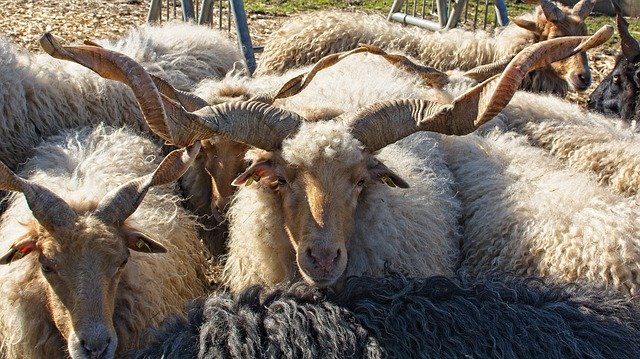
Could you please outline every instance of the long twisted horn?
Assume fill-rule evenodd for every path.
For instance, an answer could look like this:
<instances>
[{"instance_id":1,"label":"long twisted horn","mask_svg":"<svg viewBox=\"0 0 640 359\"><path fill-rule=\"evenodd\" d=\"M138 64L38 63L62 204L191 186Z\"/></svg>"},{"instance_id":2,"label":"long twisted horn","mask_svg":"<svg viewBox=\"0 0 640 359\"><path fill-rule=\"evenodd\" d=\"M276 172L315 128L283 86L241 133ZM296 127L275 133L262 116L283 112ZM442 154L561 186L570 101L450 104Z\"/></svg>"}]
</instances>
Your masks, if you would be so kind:
<instances>
[{"instance_id":1,"label":"long twisted horn","mask_svg":"<svg viewBox=\"0 0 640 359\"><path fill-rule=\"evenodd\" d=\"M366 49L367 52L381 56L390 63L401 69L413 74L420 76L429 86L436 88L441 88L446 85L449 81L448 75L440 71L433 67L416 64L403 55L397 54L389 54L377 46L366 44L359 44L360 47Z\"/></svg>"},{"instance_id":2,"label":"long twisted horn","mask_svg":"<svg viewBox=\"0 0 640 359\"><path fill-rule=\"evenodd\" d=\"M612 1L613 4L616 11L616 23L619 34L621 38L621 47L623 54L627 60L632 62L637 60L640 61L640 45L637 40L633 38L629 31L629 25L627 21L623 18L622 14L622 10L616 2Z\"/></svg>"},{"instance_id":3,"label":"long twisted horn","mask_svg":"<svg viewBox=\"0 0 640 359\"><path fill-rule=\"evenodd\" d=\"M151 78L144 68L126 56L97 46L87 45L64 47L57 42L51 34L47 32L40 39L40 44L44 51L53 57L78 63L89 68L104 78L115 80L126 84L133 89L143 114L151 130L167 141L171 141L170 132L164 121L164 113L159 94Z\"/></svg>"},{"instance_id":4,"label":"long twisted horn","mask_svg":"<svg viewBox=\"0 0 640 359\"><path fill-rule=\"evenodd\" d=\"M351 115L343 116L344 120L350 123L354 137L358 139L371 151L376 151L412 133L419 131L430 131L453 135L462 135L470 133L499 113L508 103L520 85L527 72L573 55L606 42L613 35L613 27L606 25L590 37L565 37L549 40L531 45L516 55L500 77L496 76L475 87L454 100L453 104L443 104L417 99L384 101L365 107Z\"/></svg>"},{"instance_id":5,"label":"long twisted horn","mask_svg":"<svg viewBox=\"0 0 640 359\"><path fill-rule=\"evenodd\" d=\"M26 199L28 205L31 210L33 215L39 223L48 230L53 230L73 224L78 215L75 212L64 200L48 189L40 185L21 178L11 171L4 163L0 162L0 190L5 190L23 193Z\"/></svg>"},{"instance_id":6,"label":"long twisted horn","mask_svg":"<svg viewBox=\"0 0 640 359\"><path fill-rule=\"evenodd\" d=\"M168 154L153 173L128 182L109 192L100 202L95 210L94 215L106 223L113 224L121 224L137 209L149 189L154 186L166 184L175 181L182 176L193 162L200 149L200 142L196 142L195 144L187 148L175 150Z\"/></svg>"},{"instance_id":7,"label":"long twisted horn","mask_svg":"<svg viewBox=\"0 0 640 359\"><path fill-rule=\"evenodd\" d=\"M275 149L286 136L297 128L302 119L298 115L263 104L257 105L256 102L225 104L203 108L193 113L188 112L182 107L180 96L172 91L166 92L168 96L160 94L150 75L134 60L122 54L96 46L75 46L61 47L50 34L46 32L40 40L42 48L53 57L76 62L91 69L103 77L125 83L132 88L147 122L153 131L167 141L179 146L187 146L199 139L206 139L218 134L234 140L265 149ZM200 112L205 117L199 117Z\"/></svg>"}]
</instances>

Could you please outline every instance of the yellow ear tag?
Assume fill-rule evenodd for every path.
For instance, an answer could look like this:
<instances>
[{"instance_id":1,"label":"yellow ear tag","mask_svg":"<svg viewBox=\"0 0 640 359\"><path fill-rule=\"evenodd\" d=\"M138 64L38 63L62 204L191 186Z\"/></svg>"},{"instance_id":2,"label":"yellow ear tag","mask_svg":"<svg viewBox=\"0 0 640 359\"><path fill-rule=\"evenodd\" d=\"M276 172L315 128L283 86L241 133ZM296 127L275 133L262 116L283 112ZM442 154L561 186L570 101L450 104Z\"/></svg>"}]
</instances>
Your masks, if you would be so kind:
<instances>
[{"instance_id":1,"label":"yellow ear tag","mask_svg":"<svg viewBox=\"0 0 640 359\"><path fill-rule=\"evenodd\" d=\"M387 175L385 175L381 177L381 181L390 187L394 187L393 188L397 187L397 186L393 180Z\"/></svg>"},{"instance_id":2,"label":"yellow ear tag","mask_svg":"<svg viewBox=\"0 0 640 359\"><path fill-rule=\"evenodd\" d=\"M11 258L10 262L12 262L19 259L23 258L26 255L18 250L16 252Z\"/></svg>"},{"instance_id":3,"label":"yellow ear tag","mask_svg":"<svg viewBox=\"0 0 640 359\"><path fill-rule=\"evenodd\" d=\"M151 252L151 249L146 242L145 242L141 239L140 239L135 243L136 247L142 251L147 252Z\"/></svg>"},{"instance_id":4,"label":"yellow ear tag","mask_svg":"<svg viewBox=\"0 0 640 359\"><path fill-rule=\"evenodd\" d=\"M254 173L249 177L245 183L245 186L249 186L250 185L254 182L256 182L260 181L260 176Z\"/></svg>"}]
</instances>

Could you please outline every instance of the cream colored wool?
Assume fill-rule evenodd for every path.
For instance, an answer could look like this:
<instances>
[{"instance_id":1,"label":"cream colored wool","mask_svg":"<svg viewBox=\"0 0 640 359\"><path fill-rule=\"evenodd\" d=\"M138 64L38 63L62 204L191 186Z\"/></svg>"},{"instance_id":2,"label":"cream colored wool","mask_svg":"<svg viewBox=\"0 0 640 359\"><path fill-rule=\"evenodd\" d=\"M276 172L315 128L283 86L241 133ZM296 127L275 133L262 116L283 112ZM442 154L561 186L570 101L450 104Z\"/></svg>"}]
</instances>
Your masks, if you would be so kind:
<instances>
[{"instance_id":1,"label":"cream colored wool","mask_svg":"<svg viewBox=\"0 0 640 359\"><path fill-rule=\"evenodd\" d=\"M55 59L46 54L31 54L18 49L5 39L0 38L0 139L0 159L13 169L30 157L33 148L45 138L66 129L95 125L102 122L112 126L128 126L137 131L148 133L148 129L131 90L125 84L103 79L92 71L74 63ZM164 78L179 88L189 89L206 77L221 77L235 68L241 67L242 58L239 51L227 37L220 31L185 23L165 25L161 27L146 27L132 30L127 37L114 43L99 41L105 47L123 52L138 61L152 73Z\"/></svg>"},{"instance_id":2,"label":"cream colored wool","mask_svg":"<svg viewBox=\"0 0 640 359\"><path fill-rule=\"evenodd\" d=\"M518 92L502 113L508 118L505 122L507 129L526 135L532 145L544 148L556 158L574 168L595 174L599 183L625 196L636 196L640 191L640 137L636 131L635 125L630 126L623 121L607 118L602 115L586 111L578 105L550 96L530 94L525 92Z\"/></svg>"},{"instance_id":3,"label":"cream colored wool","mask_svg":"<svg viewBox=\"0 0 640 359\"><path fill-rule=\"evenodd\" d=\"M268 39L256 71L257 76L280 73L292 68L312 64L325 55L355 48L360 42L380 46L391 51L399 51L418 60L422 63L443 70L458 69L467 70L479 65L493 62L505 56L514 54L527 45L534 42L533 34L514 25L506 28L497 34L480 31L473 32L455 29L440 33L433 33L417 27L411 27L388 21L383 16L339 11L327 11L300 15L287 22Z\"/></svg>"},{"instance_id":4,"label":"cream colored wool","mask_svg":"<svg viewBox=\"0 0 640 359\"><path fill-rule=\"evenodd\" d=\"M539 276L549 281L588 283L602 285L628 295L638 295L640 287L640 208L634 199L626 198L598 185L595 176L564 166L541 149L531 147L523 136L495 131L483 137L472 135L458 138L449 136L444 142L447 161L456 179L458 196L462 203L464 235L462 248L463 266L478 276L493 271L507 271L524 276Z\"/></svg>"}]
</instances>

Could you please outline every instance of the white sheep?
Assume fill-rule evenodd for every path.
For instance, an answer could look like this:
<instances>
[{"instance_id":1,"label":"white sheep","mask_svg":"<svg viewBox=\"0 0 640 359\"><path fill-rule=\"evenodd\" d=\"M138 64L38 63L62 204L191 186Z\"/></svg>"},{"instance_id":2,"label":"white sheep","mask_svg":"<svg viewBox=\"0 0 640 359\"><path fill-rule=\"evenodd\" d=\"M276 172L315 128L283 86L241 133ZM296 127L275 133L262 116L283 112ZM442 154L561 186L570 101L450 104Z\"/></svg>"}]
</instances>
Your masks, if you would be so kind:
<instances>
[{"instance_id":1,"label":"white sheep","mask_svg":"<svg viewBox=\"0 0 640 359\"><path fill-rule=\"evenodd\" d=\"M440 33L431 33L419 28L407 27L388 21L381 16L342 12L316 12L295 17L272 35L268 40L255 72L258 76L283 72L294 67L310 64L329 54L352 49L359 43L373 44L389 50L399 51L418 59L421 63L443 70L459 69L468 70L477 66L494 62L512 56L529 44L563 36L582 36L588 34L584 21L596 3L592 0L582 0L571 9L561 5L556 5L548 0L541 0L534 14L513 19L512 24L492 34L478 30L474 32L456 29ZM580 54L571 58L535 71L522 83L525 89L541 92L549 92L565 96L569 87L579 91L587 90L592 80L586 54Z\"/></svg>"},{"instance_id":2,"label":"white sheep","mask_svg":"<svg viewBox=\"0 0 640 359\"><path fill-rule=\"evenodd\" d=\"M161 322L166 315L183 313L184 302L203 294L206 286L204 250L198 238L195 219L179 206L181 199L171 187L148 188L176 180L191 162L183 159L178 151L169 155L152 175L148 175L157 167L158 146L128 130L99 126L68 132L50 139L34 150L35 156L25 163L21 179L0 163L0 189L25 193L12 195L0 226L0 244L7 252L0 259L0 298L0 358L111 358L123 351L142 344L147 340L145 328ZM188 155L195 156L195 146Z\"/></svg>"},{"instance_id":3,"label":"white sheep","mask_svg":"<svg viewBox=\"0 0 640 359\"><path fill-rule=\"evenodd\" d=\"M581 282L603 285L627 295L638 295L640 287L640 236L640 208L636 200L624 197L598 185L594 176L564 166L543 150L531 146L524 136L496 129L483 136L472 135L461 138L447 138L443 141L448 165L456 178L458 198L462 201L464 237L462 244L462 265L478 276L493 271L508 271L519 275L544 277L548 281ZM505 116L499 115L499 120L508 121Z\"/></svg>"},{"instance_id":4,"label":"white sheep","mask_svg":"<svg viewBox=\"0 0 640 359\"><path fill-rule=\"evenodd\" d=\"M640 138L634 125L630 126L622 120L607 119L603 115L585 111L579 105L549 96L539 95L522 92L516 94L510 103L502 112L506 117L505 128L526 135L531 145L544 148L559 160L576 169L594 173L600 183L625 196L636 196L640 191Z\"/></svg>"}]
</instances>

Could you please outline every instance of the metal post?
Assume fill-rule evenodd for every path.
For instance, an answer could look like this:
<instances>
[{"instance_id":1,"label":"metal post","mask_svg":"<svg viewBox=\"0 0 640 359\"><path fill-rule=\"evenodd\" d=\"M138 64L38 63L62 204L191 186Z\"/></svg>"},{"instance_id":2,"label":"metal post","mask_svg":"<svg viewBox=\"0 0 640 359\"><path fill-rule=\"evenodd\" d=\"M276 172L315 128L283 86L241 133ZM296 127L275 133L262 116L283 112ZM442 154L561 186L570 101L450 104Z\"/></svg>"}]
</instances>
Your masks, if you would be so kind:
<instances>
[{"instance_id":1,"label":"metal post","mask_svg":"<svg viewBox=\"0 0 640 359\"><path fill-rule=\"evenodd\" d=\"M509 19L507 13L507 9L506 5L505 0L495 0L494 7L495 5L496 16L497 14L498 24L501 26L505 26L509 24Z\"/></svg>"},{"instance_id":2,"label":"metal post","mask_svg":"<svg viewBox=\"0 0 640 359\"><path fill-rule=\"evenodd\" d=\"M211 25L213 20L212 17L213 17L213 13L214 5L213 0L203 0L200 12L200 18L198 19L198 23L202 25Z\"/></svg>"},{"instance_id":3,"label":"metal post","mask_svg":"<svg viewBox=\"0 0 640 359\"><path fill-rule=\"evenodd\" d=\"M242 51L245 56L246 63L250 73L252 75L256 68L255 58L249 30L242 0L229 0L230 10L234 17L240 46Z\"/></svg>"},{"instance_id":4,"label":"metal post","mask_svg":"<svg viewBox=\"0 0 640 359\"><path fill-rule=\"evenodd\" d=\"M194 9L193 5L192 0L183 0L181 1L182 5L182 13L183 21L186 21L195 20Z\"/></svg>"},{"instance_id":5,"label":"metal post","mask_svg":"<svg viewBox=\"0 0 640 359\"><path fill-rule=\"evenodd\" d=\"M148 23L153 23L157 21L161 18L161 0L151 0L147 20Z\"/></svg>"}]
</instances>

